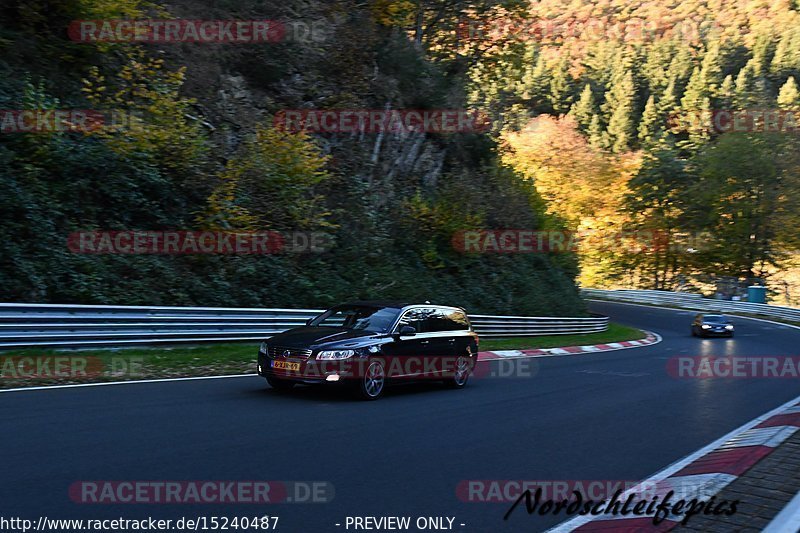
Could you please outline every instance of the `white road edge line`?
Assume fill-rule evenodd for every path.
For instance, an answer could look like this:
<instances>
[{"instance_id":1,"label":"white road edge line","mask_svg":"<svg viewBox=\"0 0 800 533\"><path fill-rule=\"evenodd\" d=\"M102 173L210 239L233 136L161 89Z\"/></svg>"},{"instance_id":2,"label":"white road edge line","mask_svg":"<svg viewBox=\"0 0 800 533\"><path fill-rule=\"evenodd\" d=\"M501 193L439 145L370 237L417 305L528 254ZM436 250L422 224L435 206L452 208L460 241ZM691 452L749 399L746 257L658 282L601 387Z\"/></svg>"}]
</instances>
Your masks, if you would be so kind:
<instances>
[{"instance_id":1,"label":"white road edge line","mask_svg":"<svg viewBox=\"0 0 800 533\"><path fill-rule=\"evenodd\" d=\"M108 382L78 384L26 387L7 389L0 389L0 393L20 392L89 387L151 383L216 379L222 379L248 377L258 376L257 373L247 374L187 377L179 378L170 378ZM657 344L663 340L661 336L653 332L646 331L644 332L653 335L656 339L653 343L643 346L637 346L621 347L614 350L606 350L602 352L585 352L588 353L602 353L609 351L650 346ZM507 357L502 359L535 358L536 357L553 357L571 355L583 355L579 353L574 354L552 355L539 356L531 355L526 355L515 357ZM501 359L490 359L477 362L487 362L496 361Z\"/></svg>"},{"instance_id":2,"label":"white road edge line","mask_svg":"<svg viewBox=\"0 0 800 533\"><path fill-rule=\"evenodd\" d=\"M219 375L213 376L201 376L191 377L138 380L76 384L27 387L8 389L0 389L0 393L18 392L72 388L92 387L118 385L124 385L150 383L156 383L180 381L186 381L250 377L258 376L255 372L251 374Z\"/></svg>"},{"instance_id":3,"label":"white road edge line","mask_svg":"<svg viewBox=\"0 0 800 533\"><path fill-rule=\"evenodd\" d=\"M784 411L788 407L797 404L800 400L800 396L793 399L737 428L695 452L675 462L632 487L625 493L634 492L640 487L647 483L654 483L664 479L679 471L689 464L713 451L732 438L754 427L769 418ZM591 517L579 516L566 521L550 529L545 533L559 533L571 531L576 528L595 519Z\"/></svg>"},{"instance_id":4,"label":"white road edge line","mask_svg":"<svg viewBox=\"0 0 800 533\"><path fill-rule=\"evenodd\" d=\"M800 491L794 497L772 521L767 526L762 533L796 533L800 528Z\"/></svg>"}]
</instances>

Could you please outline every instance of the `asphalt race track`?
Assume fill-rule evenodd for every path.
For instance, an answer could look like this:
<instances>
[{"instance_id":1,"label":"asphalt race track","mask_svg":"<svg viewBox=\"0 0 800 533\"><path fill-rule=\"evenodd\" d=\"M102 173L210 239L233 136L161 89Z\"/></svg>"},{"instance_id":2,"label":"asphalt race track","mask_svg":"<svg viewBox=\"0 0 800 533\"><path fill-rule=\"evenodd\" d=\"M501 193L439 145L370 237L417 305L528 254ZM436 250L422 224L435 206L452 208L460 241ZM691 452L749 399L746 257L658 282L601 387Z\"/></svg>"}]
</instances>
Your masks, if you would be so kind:
<instances>
[{"instance_id":1,"label":"asphalt race track","mask_svg":"<svg viewBox=\"0 0 800 533\"><path fill-rule=\"evenodd\" d=\"M765 322L733 318L738 330L734 339L695 339L688 334L692 313L594 301L591 310L609 315L615 320L662 334L663 342L654 346L603 353L536 359L534 376L474 380L462 391L451 391L433 383L393 387L380 402L358 402L332 389L300 388L289 394L277 393L256 377L0 393L0 417L2 421L0 507L4 516L64 518L162 518L271 515L280 517L278 531L345 531L346 516L455 516L455 531L539 531L561 522L564 518L528 516L520 506L506 523L502 520L509 503L462 502L455 493L463 480L638 480L646 477L761 414L799 395L800 382L791 379L679 380L666 374L667 358L679 355L797 355L800 330ZM332 503L286 503L270 505L97 505L72 503L68 495L69 485L80 480L249 480L324 481L336 487Z\"/></svg>"}]
</instances>

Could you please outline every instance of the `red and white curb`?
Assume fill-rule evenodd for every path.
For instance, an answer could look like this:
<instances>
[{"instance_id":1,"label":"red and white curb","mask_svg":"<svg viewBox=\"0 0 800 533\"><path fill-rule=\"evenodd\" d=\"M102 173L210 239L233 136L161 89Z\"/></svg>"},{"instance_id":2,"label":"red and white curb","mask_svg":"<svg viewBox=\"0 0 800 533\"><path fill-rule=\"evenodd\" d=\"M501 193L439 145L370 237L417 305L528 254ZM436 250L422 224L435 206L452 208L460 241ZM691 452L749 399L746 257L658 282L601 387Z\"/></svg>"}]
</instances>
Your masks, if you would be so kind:
<instances>
[{"instance_id":1,"label":"red and white curb","mask_svg":"<svg viewBox=\"0 0 800 533\"><path fill-rule=\"evenodd\" d=\"M644 339L592 345L571 346L545 349L484 351L478 353L478 361L484 361L504 359L512 359L538 357L547 357L577 355L582 354L595 353L641 347L656 344L662 341L661 336L655 333L645 331L646 335Z\"/></svg>"},{"instance_id":2,"label":"red and white curb","mask_svg":"<svg viewBox=\"0 0 800 533\"><path fill-rule=\"evenodd\" d=\"M671 501L698 499L706 501L747 471L759 461L770 454L783 442L800 429L800 396L744 425L698 451L666 468L623 493L621 497L623 501L630 494L654 494L661 497L670 491L675 491ZM683 516L671 515L657 526L653 524L652 517L603 514L595 516L580 516L567 521L549 530L549 533L576 531L669 531L678 525Z\"/></svg>"}]
</instances>

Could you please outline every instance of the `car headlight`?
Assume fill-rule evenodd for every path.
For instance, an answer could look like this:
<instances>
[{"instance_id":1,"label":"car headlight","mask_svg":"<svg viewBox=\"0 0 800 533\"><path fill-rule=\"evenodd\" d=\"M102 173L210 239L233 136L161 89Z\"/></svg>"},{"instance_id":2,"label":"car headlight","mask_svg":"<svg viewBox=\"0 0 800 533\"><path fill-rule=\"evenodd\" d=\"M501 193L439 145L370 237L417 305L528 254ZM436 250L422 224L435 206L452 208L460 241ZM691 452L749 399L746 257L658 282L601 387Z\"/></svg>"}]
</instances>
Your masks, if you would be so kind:
<instances>
[{"instance_id":1,"label":"car headlight","mask_svg":"<svg viewBox=\"0 0 800 533\"><path fill-rule=\"evenodd\" d=\"M734 326L729 324L730 325L726 325L725 328L727 330L733 330L734 328Z\"/></svg>"},{"instance_id":2,"label":"car headlight","mask_svg":"<svg viewBox=\"0 0 800 533\"><path fill-rule=\"evenodd\" d=\"M711 327L710 325L706 324L702 324L701 327L703 329L710 329Z\"/></svg>"},{"instance_id":3,"label":"car headlight","mask_svg":"<svg viewBox=\"0 0 800 533\"><path fill-rule=\"evenodd\" d=\"M328 351L322 351L315 357L319 360L342 360L350 358L354 356L356 352L353 350L330 350Z\"/></svg>"},{"instance_id":4,"label":"car headlight","mask_svg":"<svg viewBox=\"0 0 800 533\"><path fill-rule=\"evenodd\" d=\"M267 354L267 344L266 342L262 342L260 345L259 349L259 353L263 354Z\"/></svg>"}]
</instances>

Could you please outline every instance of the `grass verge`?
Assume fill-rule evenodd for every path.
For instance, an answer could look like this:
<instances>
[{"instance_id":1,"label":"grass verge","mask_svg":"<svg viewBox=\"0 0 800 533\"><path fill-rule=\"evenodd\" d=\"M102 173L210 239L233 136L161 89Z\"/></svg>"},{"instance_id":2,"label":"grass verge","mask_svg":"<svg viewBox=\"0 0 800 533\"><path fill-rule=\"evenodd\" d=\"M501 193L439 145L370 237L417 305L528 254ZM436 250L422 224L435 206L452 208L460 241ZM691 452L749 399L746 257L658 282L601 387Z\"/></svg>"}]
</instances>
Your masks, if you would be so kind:
<instances>
[{"instance_id":1,"label":"grass verge","mask_svg":"<svg viewBox=\"0 0 800 533\"><path fill-rule=\"evenodd\" d=\"M135 380L249 373L254 371L258 344L248 343L230 343L203 346L85 350L18 350L0 353L0 389L46 385ZM481 339L480 350L485 351L508 349L529 349L604 343L644 338L645 334L637 329L612 323L606 332L582 335L565 335L492 339ZM23 375L33 369L35 377Z\"/></svg>"}]
</instances>

